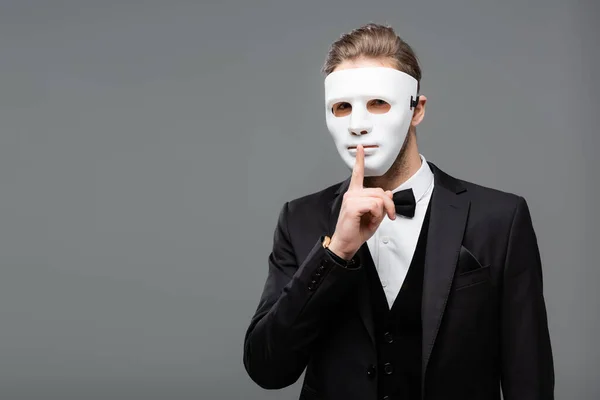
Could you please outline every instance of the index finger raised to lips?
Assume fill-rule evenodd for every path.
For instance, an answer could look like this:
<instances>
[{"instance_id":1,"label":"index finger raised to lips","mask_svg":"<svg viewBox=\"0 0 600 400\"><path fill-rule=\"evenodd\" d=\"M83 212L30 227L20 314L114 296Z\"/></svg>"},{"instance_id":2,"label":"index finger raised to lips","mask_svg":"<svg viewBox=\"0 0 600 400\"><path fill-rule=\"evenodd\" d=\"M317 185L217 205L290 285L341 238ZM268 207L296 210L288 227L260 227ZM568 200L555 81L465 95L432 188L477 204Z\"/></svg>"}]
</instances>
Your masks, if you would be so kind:
<instances>
[{"instance_id":1,"label":"index finger raised to lips","mask_svg":"<svg viewBox=\"0 0 600 400\"><path fill-rule=\"evenodd\" d=\"M364 149L362 145L358 145L357 148L355 162L352 173L349 189L354 190L363 188L364 174Z\"/></svg>"}]
</instances>

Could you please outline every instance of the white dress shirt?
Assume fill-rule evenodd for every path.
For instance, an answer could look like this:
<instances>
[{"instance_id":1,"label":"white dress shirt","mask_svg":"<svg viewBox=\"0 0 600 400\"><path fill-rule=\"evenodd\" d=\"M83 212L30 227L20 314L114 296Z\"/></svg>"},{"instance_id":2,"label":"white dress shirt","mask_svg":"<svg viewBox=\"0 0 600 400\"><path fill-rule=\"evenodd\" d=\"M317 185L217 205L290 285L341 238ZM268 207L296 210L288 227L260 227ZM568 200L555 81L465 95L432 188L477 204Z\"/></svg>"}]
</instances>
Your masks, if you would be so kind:
<instances>
[{"instance_id":1,"label":"white dress shirt","mask_svg":"<svg viewBox=\"0 0 600 400\"><path fill-rule=\"evenodd\" d=\"M420 155L422 162L420 169L406 181L391 192L395 192L402 190L412 188L416 203L415 216L410 218L397 214L395 221L386 216L383 220L373 236L366 241L377 271L390 308L399 292L406 276L414 254L427 208L430 201L434 183L434 176L424 157Z\"/></svg>"}]
</instances>

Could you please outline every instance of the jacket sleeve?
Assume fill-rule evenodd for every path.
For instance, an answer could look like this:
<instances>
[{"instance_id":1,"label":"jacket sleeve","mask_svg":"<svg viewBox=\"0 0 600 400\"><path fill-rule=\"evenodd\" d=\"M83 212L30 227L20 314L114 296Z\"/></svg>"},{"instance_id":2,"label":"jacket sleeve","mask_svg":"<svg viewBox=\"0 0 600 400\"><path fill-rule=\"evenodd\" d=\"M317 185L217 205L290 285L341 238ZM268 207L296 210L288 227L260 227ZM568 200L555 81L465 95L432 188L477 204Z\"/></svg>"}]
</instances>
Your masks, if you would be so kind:
<instances>
[{"instance_id":1,"label":"jacket sleeve","mask_svg":"<svg viewBox=\"0 0 600 400\"><path fill-rule=\"evenodd\" d=\"M519 197L512 223L508 243L502 287L501 314L501 368L503 396L505 400L550 400L554 398L554 371L552 351L548 327L547 315L543 292L541 259L529 209L525 198Z\"/></svg>"},{"instance_id":2,"label":"jacket sleeve","mask_svg":"<svg viewBox=\"0 0 600 400\"><path fill-rule=\"evenodd\" d=\"M279 389L290 385L297 381L304 370L310 357L311 347L320 332L323 320L334 311L336 303L351 288L361 266L356 255L354 267L348 268L337 263L321 245L322 238L315 238L315 244L305 259L298 266L288 230L289 203L285 203L280 213L274 234L272 251L268 258L268 276L256 311L245 334L243 359L245 368L251 379L260 386L266 389Z\"/></svg>"}]
</instances>

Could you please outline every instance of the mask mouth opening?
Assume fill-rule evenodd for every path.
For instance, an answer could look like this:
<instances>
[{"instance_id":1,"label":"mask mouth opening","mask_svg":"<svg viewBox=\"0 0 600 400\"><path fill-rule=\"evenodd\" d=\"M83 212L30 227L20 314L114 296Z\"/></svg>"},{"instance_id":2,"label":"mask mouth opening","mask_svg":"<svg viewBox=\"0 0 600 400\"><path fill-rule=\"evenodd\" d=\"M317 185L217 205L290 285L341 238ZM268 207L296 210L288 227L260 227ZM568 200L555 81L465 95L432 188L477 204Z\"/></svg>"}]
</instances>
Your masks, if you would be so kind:
<instances>
[{"instance_id":1,"label":"mask mouth opening","mask_svg":"<svg viewBox=\"0 0 600 400\"><path fill-rule=\"evenodd\" d=\"M370 148L377 148L380 146L378 145L363 145L364 150L365 149ZM357 149L357 145L353 145L355 146L348 146L348 149L351 150L355 150Z\"/></svg>"}]
</instances>

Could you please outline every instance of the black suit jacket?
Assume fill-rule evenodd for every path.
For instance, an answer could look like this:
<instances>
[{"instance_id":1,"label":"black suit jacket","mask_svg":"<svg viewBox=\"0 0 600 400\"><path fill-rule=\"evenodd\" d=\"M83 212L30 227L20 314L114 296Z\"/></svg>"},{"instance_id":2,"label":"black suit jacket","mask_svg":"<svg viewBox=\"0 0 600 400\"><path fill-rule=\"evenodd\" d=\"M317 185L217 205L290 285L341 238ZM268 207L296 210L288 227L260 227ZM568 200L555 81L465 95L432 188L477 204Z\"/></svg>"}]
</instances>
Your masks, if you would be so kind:
<instances>
[{"instance_id":1,"label":"black suit jacket","mask_svg":"<svg viewBox=\"0 0 600 400\"><path fill-rule=\"evenodd\" d=\"M429 162L434 178L423 287L422 312L422 383L424 399L500 400L500 386L505 400L521 400L554 399L554 367L543 292L541 264L537 241L527 203L523 197L453 178ZM378 371L373 323L363 260L371 256L365 242L358 254L362 262L355 268L346 268L336 262L321 245L322 236L333 233L344 193L349 185L349 179L316 193L285 203L280 213L274 235L273 249L268 259L268 275L259 304L245 335L243 360L246 370L253 381L265 389L283 388L296 382L306 368L300 399L376 400Z\"/></svg>"}]
</instances>

